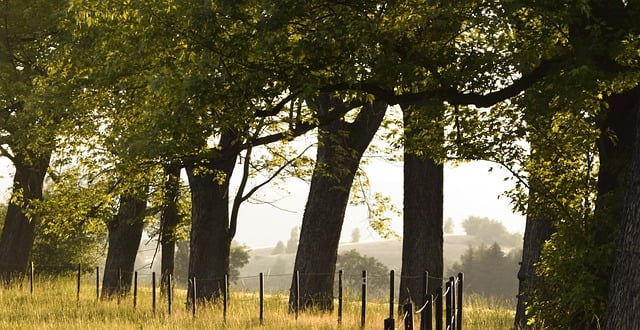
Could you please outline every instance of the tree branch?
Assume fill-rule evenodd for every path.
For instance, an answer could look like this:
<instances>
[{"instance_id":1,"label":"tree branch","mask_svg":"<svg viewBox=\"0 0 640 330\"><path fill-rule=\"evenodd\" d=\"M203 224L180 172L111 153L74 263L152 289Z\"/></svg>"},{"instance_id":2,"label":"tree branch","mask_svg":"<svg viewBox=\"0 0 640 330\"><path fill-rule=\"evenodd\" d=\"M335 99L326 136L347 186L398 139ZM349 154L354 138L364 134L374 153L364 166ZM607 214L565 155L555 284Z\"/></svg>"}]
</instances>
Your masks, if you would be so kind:
<instances>
[{"instance_id":1,"label":"tree branch","mask_svg":"<svg viewBox=\"0 0 640 330\"><path fill-rule=\"evenodd\" d=\"M452 87L438 89L415 93L402 94L398 95L395 91L386 89L372 83L350 84L345 83L327 86L321 90L324 92L351 90L358 90L369 93L386 101L391 105L399 105L403 106L412 105L420 105L433 99L440 99L454 104L463 105L474 105L478 107L488 107L507 99L516 96L543 78L552 69L552 64L560 59L542 61L539 66L527 74L516 80L510 85L499 90L484 94L476 93L466 93L460 92Z\"/></svg>"}]
</instances>

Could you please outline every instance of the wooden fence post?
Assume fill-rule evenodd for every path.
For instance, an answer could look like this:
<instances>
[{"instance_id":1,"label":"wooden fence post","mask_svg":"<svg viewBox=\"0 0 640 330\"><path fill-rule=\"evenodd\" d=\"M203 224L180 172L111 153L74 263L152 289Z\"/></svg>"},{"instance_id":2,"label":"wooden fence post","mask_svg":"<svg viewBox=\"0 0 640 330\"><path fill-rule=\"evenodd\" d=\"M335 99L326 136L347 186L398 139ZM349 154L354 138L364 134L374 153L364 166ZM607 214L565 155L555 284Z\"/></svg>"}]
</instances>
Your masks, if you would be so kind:
<instances>
[{"instance_id":1,"label":"wooden fence post","mask_svg":"<svg viewBox=\"0 0 640 330\"><path fill-rule=\"evenodd\" d=\"M414 329L413 310L413 304L409 302L409 303L404 304L403 308L404 316L404 329L407 330L412 330Z\"/></svg>"},{"instance_id":2,"label":"wooden fence post","mask_svg":"<svg viewBox=\"0 0 640 330\"><path fill-rule=\"evenodd\" d=\"M100 285L99 287L100 282L99 271L99 267L96 267L96 301L100 300L99 299L99 291Z\"/></svg>"},{"instance_id":3,"label":"wooden fence post","mask_svg":"<svg viewBox=\"0 0 640 330\"><path fill-rule=\"evenodd\" d=\"M172 307L172 276L173 275L169 274L167 276L167 290L168 310L168 314L171 315Z\"/></svg>"},{"instance_id":4,"label":"wooden fence post","mask_svg":"<svg viewBox=\"0 0 640 330\"><path fill-rule=\"evenodd\" d=\"M138 281L138 273L136 270L134 273L134 280L133 299L133 304L134 310L137 306L137 291Z\"/></svg>"},{"instance_id":5,"label":"wooden fence post","mask_svg":"<svg viewBox=\"0 0 640 330\"><path fill-rule=\"evenodd\" d=\"M463 286L464 280L463 282L464 276L462 272L458 273L458 286L456 292L457 290L457 305L456 328L457 330L461 330L462 329L462 325L463 303Z\"/></svg>"},{"instance_id":6,"label":"wooden fence post","mask_svg":"<svg viewBox=\"0 0 640 330\"><path fill-rule=\"evenodd\" d=\"M421 314L420 327L421 330L428 329L430 330L432 326L432 313L431 296L429 292L428 281L429 278L428 271L423 272L423 304L424 304L420 313Z\"/></svg>"},{"instance_id":7,"label":"wooden fence post","mask_svg":"<svg viewBox=\"0 0 640 330\"><path fill-rule=\"evenodd\" d=\"M34 264L32 261L30 264L30 294L33 295L34 289Z\"/></svg>"},{"instance_id":8,"label":"wooden fence post","mask_svg":"<svg viewBox=\"0 0 640 330\"><path fill-rule=\"evenodd\" d=\"M394 310L395 278L395 274L394 270L390 270L389 279L389 317L384 320L384 329L395 329Z\"/></svg>"},{"instance_id":9,"label":"wooden fence post","mask_svg":"<svg viewBox=\"0 0 640 330\"><path fill-rule=\"evenodd\" d=\"M342 321L343 311L343 270L339 270L338 275L338 325L341 325Z\"/></svg>"},{"instance_id":10,"label":"wooden fence post","mask_svg":"<svg viewBox=\"0 0 640 330\"><path fill-rule=\"evenodd\" d=\"M366 318L366 314L367 292L367 271L363 269L362 274L362 283L361 304L361 328L363 329L365 328Z\"/></svg>"},{"instance_id":11,"label":"wooden fence post","mask_svg":"<svg viewBox=\"0 0 640 330\"><path fill-rule=\"evenodd\" d=\"M259 287L260 293L259 291L259 296L260 302L259 300L260 305L259 314L259 320L261 327L264 323L264 274L261 272L259 275Z\"/></svg>"},{"instance_id":12,"label":"wooden fence post","mask_svg":"<svg viewBox=\"0 0 640 330\"><path fill-rule=\"evenodd\" d=\"M295 289L294 287L295 293L294 291L295 297L294 307L295 311L295 320L297 320L299 315L300 303L300 274L298 270L296 270L295 275Z\"/></svg>"},{"instance_id":13,"label":"wooden fence post","mask_svg":"<svg viewBox=\"0 0 640 330\"><path fill-rule=\"evenodd\" d=\"M452 278L450 278L446 283L446 295L445 293L446 298L445 303L446 301L446 317L445 322L446 329L452 329L452 319L453 315L454 315L451 307L453 304L453 288L454 284Z\"/></svg>"},{"instance_id":14,"label":"wooden fence post","mask_svg":"<svg viewBox=\"0 0 640 330\"><path fill-rule=\"evenodd\" d=\"M152 272L152 310L154 314L156 310L156 273L154 272Z\"/></svg>"},{"instance_id":15,"label":"wooden fence post","mask_svg":"<svg viewBox=\"0 0 640 330\"><path fill-rule=\"evenodd\" d=\"M77 302L79 303L80 298L81 280L81 264L79 263L77 267Z\"/></svg>"}]
</instances>

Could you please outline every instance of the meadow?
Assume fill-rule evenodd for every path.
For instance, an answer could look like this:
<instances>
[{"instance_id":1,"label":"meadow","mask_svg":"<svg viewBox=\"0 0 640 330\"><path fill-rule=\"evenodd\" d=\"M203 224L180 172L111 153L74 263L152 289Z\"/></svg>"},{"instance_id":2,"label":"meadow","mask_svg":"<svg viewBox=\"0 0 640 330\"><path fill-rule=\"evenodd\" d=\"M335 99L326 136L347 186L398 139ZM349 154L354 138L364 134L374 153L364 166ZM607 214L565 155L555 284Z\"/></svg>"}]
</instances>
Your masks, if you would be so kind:
<instances>
[{"instance_id":1,"label":"meadow","mask_svg":"<svg viewBox=\"0 0 640 330\"><path fill-rule=\"evenodd\" d=\"M260 324L258 293L231 292L225 321L222 304L213 304L197 307L195 318L192 310L185 305L186 291L179 289L174 290L174 301L170 313L166 297L157 293L155 312L152 305L152 291L150 286L141 286L138 290L135 308L132 295L108 301L96 300L95 283L88 277L82 278L79 296L75 279L71 277L60 277L56 279L35 279L32 292L29 282L0 289L0 329L199 329L359 329L361 320L361 305L357 298L345 296L342 324L338 326L337 313L304 312L297 317L288 311L287 296L283 294L272 294L265 296L263 324ZM477 296L465 297L463 323L464 329L510 329L513 321L513 310L514 302ZM367 314L366 329L382 329L384 319L388 317L388 304L380 300L367 303ZM401 316L396 316L396 329L403 329ZM416 328L420 320L416 317Z\"/></svg>"}]
</instances>

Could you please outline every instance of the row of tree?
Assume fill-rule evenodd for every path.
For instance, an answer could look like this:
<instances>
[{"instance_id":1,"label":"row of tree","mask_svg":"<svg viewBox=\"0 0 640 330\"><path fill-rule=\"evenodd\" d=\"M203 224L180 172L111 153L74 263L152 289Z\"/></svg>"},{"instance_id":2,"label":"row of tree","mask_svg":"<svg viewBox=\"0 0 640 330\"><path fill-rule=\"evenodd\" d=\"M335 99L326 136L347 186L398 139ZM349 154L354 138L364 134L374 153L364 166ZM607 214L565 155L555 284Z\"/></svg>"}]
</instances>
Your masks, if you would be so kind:
<instances>
[{"instance_id":1,"label":"row of tree","mask_svg":"<svg viewBox=\"0 0 640 330\"><path fill-rule=\"evenodd\" d=\"M176 235L187 217L190 221L189 276L208 280L198 287L198 300L216 300L229 270L230 245L235 234L240 207L263 183L248 187L259 176L271 181L286 174L311 180L294 266L300 273L334 273L343 217L363 154L381 125L389 129L387 144L392 149L404 147L404 195L401 299L422 304L420 276L426 269L435 276L429 287L439 286L442 273L442 163L449 159L482 159L496 162L514 173L515 189L509 193L516 207L527 215L516 324L525 325L532 314L551 325L595 327L602 318L607 329L625 328L638 323L638 268L640 181L639 89L640 5L637 1L544 1L476 0L461 2L413 0L391 1L189 1L83 1L3 0L0 27L0 150L15 166L14 184L0 241L0 275L7 283L26 271L37 227L48 217L84 225L103 222L109 237L105 269L131 270L146 218L160 212L159 233L163 247L163 276L172 272ZM305 307L332 308L333 278L301 281L299 299ZM286 142L313 131L317 136L315 162L293 152ZM556 297L569 276L590 274L575 282L569 302ZM117 294L117 272L105 272L103 296ZM57 188L53 205L43 199L44 178L49 178ZM239 159L243 166L238 191L230 192L230 181ZM389 105L402 109L402 120L393 124L384 120ZM187 173L190 199L180 197L179 172ZM371 223L384 233L386 221L383 217ZM188 200L188 216L179 210ZM63 193L71 185L79 194ZM50 210L66 210L64 217Z\"/></svg>"}]
</instances>

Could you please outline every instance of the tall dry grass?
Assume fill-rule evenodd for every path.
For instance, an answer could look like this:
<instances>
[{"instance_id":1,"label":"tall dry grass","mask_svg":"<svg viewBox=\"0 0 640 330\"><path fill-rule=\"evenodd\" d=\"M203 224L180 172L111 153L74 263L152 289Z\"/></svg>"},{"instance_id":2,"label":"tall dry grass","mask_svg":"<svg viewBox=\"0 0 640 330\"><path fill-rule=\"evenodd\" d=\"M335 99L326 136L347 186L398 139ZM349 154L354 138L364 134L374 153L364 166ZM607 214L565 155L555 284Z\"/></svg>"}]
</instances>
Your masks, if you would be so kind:
<instances>
[{"instance_id":1,"label":"tall dry grass","mask_svg":"<svg viewBox=\"0 0 640 330\"><path fill-rule=\"evenodd\" d=\"M138 288L137 302L134 309L132 296L106 301L96 300L95 283L88 276L82 280L80 295L78 300L76 280L72 278L40 279L35 282L32 294L28 282L12 287L0 288L0 329L186 329L359 329L361 320L361 306L357 298L348 298L344 305L343 317L340 327L337 321L337 313L304 312L296 319L294 314L288 313L287 295L269 295L265 297L264 324L260 324L258 294L252 293L232 292L225 321L221 304L198 306L195 318L186 304L186 291L176 289L171 314L168 310L167 298L157 293L156 311L152 307L152 290L148 285ZM463 323L465 329L510 329L513 322L513 302L476 296L465 297ZM383 329L384 320L388 315L388 304L384 302L368 302L366 329ZM401 316L396 315L396 329L403 329ZM417 329L420 318L416 317L415 322Z\"/></svg>"}]
</instances>

